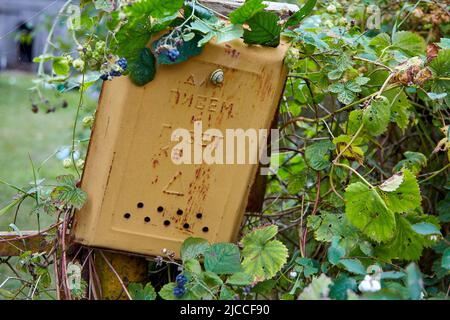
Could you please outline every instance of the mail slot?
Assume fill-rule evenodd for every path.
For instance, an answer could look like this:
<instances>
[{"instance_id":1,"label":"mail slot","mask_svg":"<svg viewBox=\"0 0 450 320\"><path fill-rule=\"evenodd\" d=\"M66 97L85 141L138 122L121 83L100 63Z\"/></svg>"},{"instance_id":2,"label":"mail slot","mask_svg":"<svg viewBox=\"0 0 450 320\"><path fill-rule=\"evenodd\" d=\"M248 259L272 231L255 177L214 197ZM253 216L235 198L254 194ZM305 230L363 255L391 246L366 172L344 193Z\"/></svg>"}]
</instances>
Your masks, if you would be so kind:
<instances>
[{"instance_id":1,"label":"mail slot","mask_svg":"<svg viewBox=\"0 0 450 320\"><path fill-rule=\"evenodd\" d=\"M212 242L235 241L242 221L250 189L259 171L257 163L233 164L204 163L180 164L173 160L177 142L172 139L173 131L181 127L193 133L195 124L201 123L203 132L213 128L223 132L229 129L270 129L274 119L287 75L283 60L288 44L282 43L276 48L245 45L240 39L223 44L208 43L200 55L180 64L159 66L154 80L143 87L136 86L125 76L104 83L99 102L82 180L82 188L88 193L88 200L84 207L76 213L74 231L75 241L86 245L148 255L160 255L163 248L174 251L178 257L181 243L189 236L202 237Z\"/></svg>"}]
</instances>

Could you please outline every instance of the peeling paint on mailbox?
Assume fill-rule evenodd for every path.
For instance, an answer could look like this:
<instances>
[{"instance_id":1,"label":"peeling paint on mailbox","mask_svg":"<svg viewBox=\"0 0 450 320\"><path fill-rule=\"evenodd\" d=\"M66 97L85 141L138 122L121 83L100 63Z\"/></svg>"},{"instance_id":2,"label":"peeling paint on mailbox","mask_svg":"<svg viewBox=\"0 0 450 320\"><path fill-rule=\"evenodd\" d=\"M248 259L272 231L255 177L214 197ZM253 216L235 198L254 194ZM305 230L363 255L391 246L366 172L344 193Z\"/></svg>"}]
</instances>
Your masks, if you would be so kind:
<instances>
[{"instance_id":1,"label":"peeling paint on mailbox","mask_svg":"<svg viewBox=\"0 0 450 320\"><path fill-rule=\"evenodd\" d=\"M184 239L190 236L203 237L212 242L235 241L243 216L250 189L258 172L258 164L186 164L176 165L171 158L172 149L176 143L171 141L171 134L175 128L187 128L192 130L195 121L202 121L204 129L215 128L221 130L242 128L269 129L276 112L287 74L283 61L288 45L283 43L277 48L244 45L240 39L226 44L207 44L202 54L178 65L160 66L153 81L142 87L137 87L125 76L105 83L102 90L82 181L82 187L88 194L88 200L83 209L76 213L74 233L75 241L86 245L148 255L160 255L163 248L173 250L179 258L179 248ZM223 82L219 84L211 82L211 74L218 69L223 70Z\"/></svg>"}]
</instances>

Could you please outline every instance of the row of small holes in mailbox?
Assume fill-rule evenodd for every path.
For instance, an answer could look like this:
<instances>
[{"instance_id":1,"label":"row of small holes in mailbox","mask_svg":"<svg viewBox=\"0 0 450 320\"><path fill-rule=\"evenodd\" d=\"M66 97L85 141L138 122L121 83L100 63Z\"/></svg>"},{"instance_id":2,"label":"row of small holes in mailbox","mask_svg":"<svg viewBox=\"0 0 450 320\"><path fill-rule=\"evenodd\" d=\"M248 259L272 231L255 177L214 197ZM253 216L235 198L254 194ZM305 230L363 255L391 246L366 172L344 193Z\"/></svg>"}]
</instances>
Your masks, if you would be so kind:
<instances>
[{"instance_id":1,"label":"row of small holes in mailbox","mask_svg":"<svg viewBox=\"0 0 450 320\"><path fill-rule=\"evenodd\" d=\"M131 217L131 213L127 212L122 216L126 219L130 219ZM157 208L157 212L161 213L164 211L164 207L160 206ZM172 223L168 220L166 220L162 223L167 227ZM136 206L140 209L144 207L144 203L140 202ZM144 219L144 222L147 223L151 221L150 217L146 216ZM183 210L179 209L177 211L177 215L181 216L182 214L183 216ZM202 213L197 213L196 216L197 219L201 219L203 215ZM186 222L183 226L183 228L187 229L191 226L187 223ZM204 232L208 232L210 228L206 227L203 227L202 230Z\"/></svg>"}]
</instances>

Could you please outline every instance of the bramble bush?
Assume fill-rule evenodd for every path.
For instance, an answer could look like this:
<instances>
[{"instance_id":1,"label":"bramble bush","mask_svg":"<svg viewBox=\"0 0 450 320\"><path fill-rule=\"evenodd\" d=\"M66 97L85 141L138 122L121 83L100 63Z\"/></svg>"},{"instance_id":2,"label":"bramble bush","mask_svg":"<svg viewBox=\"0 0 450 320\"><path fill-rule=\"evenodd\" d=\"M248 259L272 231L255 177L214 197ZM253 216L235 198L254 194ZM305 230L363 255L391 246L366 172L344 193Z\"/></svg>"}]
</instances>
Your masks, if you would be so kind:
<instances>
[{"instance_id":1,"label":"bramble bush","mask_svg":"<svg viewBox=\"0 0 450 320\"><path fill-rule=\"evenodd\" d=\"M262 0L248 0L226 18L198 1L173 0L107 1L81 0L81 16L70 15L68 19L76 53L69 51L58 54L50 45L35 61L40 64L39 77L34 88L39 103L41 86L50 85L62 92L78 87L80 94L72 146L65 164L72 173L58 178L58 186L45 186L35 177L36 185L27 190L18 189L19 195L0 213L6 213L28 196L36 200L35 214L41 211L58 217L54 226L66 226L75 209L83 205L87 195L76 186L83 163L77 163L74 153L85 155L85 150L77 144L75 130L83 103L83 94L91 85L124 75L139 86L153 81L158 65L181 63L198 54L209 41L225 42L240 38L248 45L278 46L281 41L289 41L291 46L285 59L289 74L281 105L278 126L282 132L280 153L271 155L280 159L281 167L269 180L262 212L246 214L239 243L210 243L200 238L189 238L182 244L181 261L173 260L173 253L166 250L151 265L152 273L165 275L145 284L128 283L128 291L134 299L215 299L447 299L449 292L450 247L448 232L450 217L449 175L450 55L450 4L444 1L379 1L371 0L299 1L300 11L277 14L266 11ZM21 258L26 269L46 273L41 267L46 254L34 255L28 252ZM82 120L88 128L93 122L93 115ZM52 72L45 73L45 63L51 63ZM75 298L85 298L83 292L72 293ZM60 246L62 235L58 233L54 241ZM36 284L37 296L44 283Z\"/></svg>"}]
</instances>

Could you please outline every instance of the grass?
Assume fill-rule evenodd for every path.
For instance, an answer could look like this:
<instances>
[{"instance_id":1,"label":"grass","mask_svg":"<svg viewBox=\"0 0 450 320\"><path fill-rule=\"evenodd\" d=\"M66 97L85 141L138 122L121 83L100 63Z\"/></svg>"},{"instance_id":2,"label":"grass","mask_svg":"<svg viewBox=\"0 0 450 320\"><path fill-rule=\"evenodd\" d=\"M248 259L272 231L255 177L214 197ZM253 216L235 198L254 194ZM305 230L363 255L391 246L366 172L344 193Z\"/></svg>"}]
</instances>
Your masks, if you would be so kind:
<instances>
[{"instance_id":1,"label":"grass","mask_svg":"<svg viewBox=\"0 0 450 320\"><path fill-rule=\"evenodd\" d=\"M56 150L63 146L70 146L72 142L72 131L79 95L77 91L60 94L53 90L46 90L42 92L52 106L56 106L56 112L47 114L45 108L41 106L38 113L31 112L30 88L33 84L34 75L16 72L5 72L0 74L0 180L25 189L31 188L29 183L34 184L32 161L35 167L39 167L42 162L48 159L38 172L38 179L46 179L46 184L52 184L57 176L69 173L62 165L62 161L54 156ZM32 213L34 202L30 200L25 200L20 207L15 224L19 230L37 230L37 215ZM11 188L0 182L0 209L9 204L17 192ZM15 210L13 209L0 217L0 231L10 231L10 224L14 222ZM86 99L86 103L81 112L80 119L91 112L95 104L95 99ZM10 270L0 263L0 285L8 276L12 275ZM40 220L41 228L51 224L56 218L46 215L41 215ZM79 122L77 134L77 139L88 137L89 133ZM12 282L3 288L12 289L19 284ZM62 100L69 102L67 108L62 108ZM15 263L18 258L13 258L10 262Z\"/></svg>"},{"instance_id":2,"label":"grass","mask_svg":"<svg viewBox=\"0 0 450 320\"><path fill-rule=\"evenodd\" d=\"M29 88L33 86L33 75L14 72L0 73L0 179L22 188L27 188L34 183L32 161L35 167L39 167L42 162L51 157L40 169L38 179L45 178L47 183L54 180L58 175L69 173L63 166L62 161L53 156L57 149L63 146L70 146L72 142L72 129L79 96L77 92L71 92L63 94L58 94L52 90L44 91L43 93L52 106L56 106L56 112L47 114L41 105L38 113L31 112L31 105ZM29 214L32 208L32 200L23 203L16 224L19 229L37 229L36 218ZM9 203L17 192L6 185L0 184L0 209ZM7 230L12 218L14 211L10 212L0 217L0 231ZM67 108L61 108L63 99L68 102ZM87 109L81 115L86 114Z\"/></svg>"}]
</instances>

